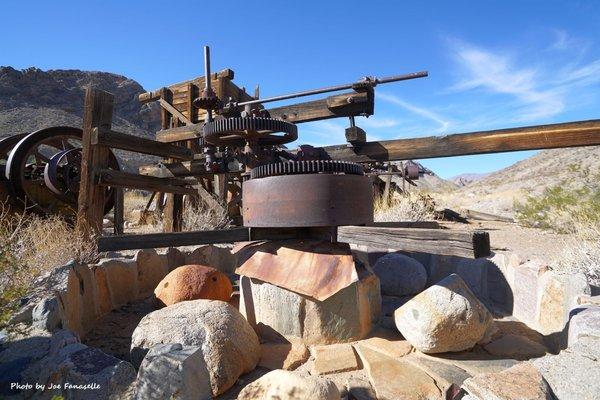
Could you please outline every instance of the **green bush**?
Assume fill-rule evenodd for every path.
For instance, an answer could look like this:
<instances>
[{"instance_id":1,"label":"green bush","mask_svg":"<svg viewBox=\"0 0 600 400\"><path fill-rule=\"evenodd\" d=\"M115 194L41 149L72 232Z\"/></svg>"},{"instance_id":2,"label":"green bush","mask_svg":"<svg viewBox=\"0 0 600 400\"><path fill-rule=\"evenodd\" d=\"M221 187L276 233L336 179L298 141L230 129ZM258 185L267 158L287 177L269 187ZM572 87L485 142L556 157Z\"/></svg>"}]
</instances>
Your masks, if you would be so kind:
<instances>
[{"instance_id":1,"label":"green bush","mask_svg":"<svg viewBox=\"0 0 600 400\"><path fill-rule=\"evenodd\" d=\"M576 189L560 184L545 189L540 196L528 196L524 202L515 202L514 207L517 221L521 224L526 226L552 230L561 233L574 233L576 222L584 221L593 223L600 222L600 187L586 186Z\"/></svg>"}]
</instances>

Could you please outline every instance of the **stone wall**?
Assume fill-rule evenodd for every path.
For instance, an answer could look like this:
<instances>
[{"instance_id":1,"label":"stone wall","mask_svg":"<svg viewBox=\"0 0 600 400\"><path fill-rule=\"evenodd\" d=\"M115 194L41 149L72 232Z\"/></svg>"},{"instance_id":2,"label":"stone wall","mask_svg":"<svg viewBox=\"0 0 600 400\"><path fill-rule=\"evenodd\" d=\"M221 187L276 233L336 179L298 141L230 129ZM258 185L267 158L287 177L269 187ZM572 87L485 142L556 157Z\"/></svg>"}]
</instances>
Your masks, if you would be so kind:
<instances>
[{"instance_id":1,"label":"stone wall","mask_svg":"<svg viewBox=\"0 0 600 400\"><path fill-rule=\"evenodd\" d=\"M230 246L219 246L207 245L185 252L172 248L159 254L155 249L146 249L138 251L133 258L122 257L102 259L96 264L86 265L73 262L52 271L34 284L35 290L28 298L24 299L22 308L16 313L11 322L31 323L34 327L52 332L61 328L67 329L76 333L82 338L93 328L97 320L111 311L133 301L144 299L152 295L157 284L171 271L179 266L187 264L201 264L211 266L228 273L235 269L235 258L232 254Z\"/></svg>"},{"instance_id":2,"label":"stone wall","mask_svg":"<svg viewBox=\"0 0 600 400\"><path fill-rule=\"evenodd\" d=\"M560 274L550 269L547 264L537 261L526 261L514 253L497 253L485 258L469 259L460 257L431 254L404 252L391 249L378 249L365 246L353 246L354 254L365 264L372 267L381 256L391 252L398 252L414 258L423 264L428 274L427 287L434 284L452 273L458 274L476 295L497 315L512 315L532 328L545 335L555 335L557 339L557 346L564 346L564 334L569 318L569 313L573 306L577 305L580 297L590 294L590 287L583 274Z\"/></svg>"}]
</instances>

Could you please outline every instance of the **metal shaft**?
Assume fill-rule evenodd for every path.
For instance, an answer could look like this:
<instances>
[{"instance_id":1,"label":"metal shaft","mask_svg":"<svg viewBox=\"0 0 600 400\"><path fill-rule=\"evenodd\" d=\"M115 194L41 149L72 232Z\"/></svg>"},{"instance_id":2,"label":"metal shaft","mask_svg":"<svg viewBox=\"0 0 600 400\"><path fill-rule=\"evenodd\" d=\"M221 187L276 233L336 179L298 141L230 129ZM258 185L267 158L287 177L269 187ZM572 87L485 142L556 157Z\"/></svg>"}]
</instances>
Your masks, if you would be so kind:
<instances>
[{"instance_id":1,"label":"metal shaft","mask_svg":"<svg viewBox=\"0 0 600 400\"><path fill-rule=\"evenodd\" d=\"M260 103L264 103L278 101L295 98L331 92L344 90L353 88L355 85L363 83L363 81L358 82L327 87L300 92L284 95L261 99L252 100L244 102L237 103L238 106L242 106ZM378 84L382 84L419 78L428 76L427 70L418 72L381 78L375 78L370 81L365 81L365 83L370 84L374 87Z\"/></svg>"},{"instance_id":2,"label":"metal shaft","mask_svg":"<svg viewBox=\"0 0 600 400\"><path fill-rule=\"evenodd\" d=\"M211 90L211 83L210 54L210 50L209 46L204 46L204 55L205 77L205 92L210 94ZM212 122L212 110L207 109L206 122Z\"/></svg>"}]
</instances>

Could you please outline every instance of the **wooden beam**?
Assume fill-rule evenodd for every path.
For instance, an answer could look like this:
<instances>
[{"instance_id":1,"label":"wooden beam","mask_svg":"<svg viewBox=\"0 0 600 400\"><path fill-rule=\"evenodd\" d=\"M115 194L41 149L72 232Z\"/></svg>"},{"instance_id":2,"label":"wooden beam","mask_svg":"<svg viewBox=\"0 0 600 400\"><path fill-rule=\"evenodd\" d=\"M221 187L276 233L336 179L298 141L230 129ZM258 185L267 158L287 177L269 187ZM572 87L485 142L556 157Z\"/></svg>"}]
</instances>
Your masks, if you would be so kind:
<instances>
[{"instance_id":1,"label":"wooden beam","mask_svg":"<svg viewBox=\"0 0 600 400\"><path fill-rule=\"evenodd\" d=\"M204 160L195 160L188 162L165 162L157 164L143 166L139 167L139 173L143 175L158 177L175 177L198 176L211 176L215 173L207 171Z\"/></svg>"},{"instance_id":2,"label":"wooden beam","mask_svg":"<svg viewBox=\"0 0 600 400\"><path fill-rule=\"evenodd\" d=\"M368 142L351 148L347 144L324 147L323 150L330 159L358 162L407 160L503 152L585 146L600 145L600 120L589 120L564 123L495 130L429 137L372 142Z\"/></svg>"},{"instance_id":3,"label":"wooden beam","mask_svg":"<svg viewBox=\"0 0 600 400\"><path fill-rule=\"evenodd\" d=\"M298 123L322 120L333 118L365 114L372 115L374 106L372 93L367 92L348 92L323 99L269 109L268 111L272 118L282 119L294 123Z\"/></svg>"},{"instance_id":4,"label":"wooden beam","mask_svg":"<svg viewBox=\"0 0 600 400\"><path fill-rule=\"evenodd\" d=\"M156 134L156 140L160 142L169 143L197 139L203 135L203 123L199 123L191 125L175 128L159 130Z\"/></svg>"},{"instance_id":5,"label":"wooden beam","mask_svg":"<svg viewBox=\"0 0 600 400\"><path fill-rule=\"evenodd\" d=\"M119 187L132 188L154 192L185 194L196 195L196 190L189 186L192 182L176 178L159 178L134 174L108 169L103 169L98 171L97 176L98 185L102 186Z\"/></svg>"},{"instance_id":6,"label":"wooden beam","mask_svg":"<svg viewBox=\"0 0 600 400\"><path fill-rule=\"evenodd\" d=\"M115 235L119 235L124 233L124 192L123 188L115 188L115 201L113 211L113 231Z\"/></svg>"},{"instance_id":7,"label":"wooden beam","mask_svg":"<svg viewBox=\"0 0 600 400\"><path fill-rule=\"evenodd\" d=\"M344 226L338 228L338 241L382 248L386 248L412 252L419 252L471 258L487 257L491 254L490 248L489 233L482 231L459 231L435 229L387 228L379 227Z\"/></svg>"},{"instance_id":8,"label":"wooden beam","mask_svg":"<svg viewBox=\"0 0 600 400\"><path fill-rule=\"evenodd\" d=\"M467 218L471 219L489 221L498 221L510 223L514 223L516 221L512 218L495 214L487 213L469 209L464 209L463 211Z\"/></svg>"},{"instance_id":9,"label":"wooden beam","mask_svg":"<svg viewBox=\"0 0 600 400\"><path fill-rule=\"evenodd\" d=\"M160 105L172 115L177 118L187 126L192 125L194 124L178 110L165 100L161 98L158 99Z\"/></svg>"},{"instance_id":10,"label":"wooden beam","mask_svg":"<svg viewBox=\"0 0 600 400\"><path fill-rule=\"evenodd\" d=\"M94 177L95 171L104 168L108 168L109 160L109 148L105 146L92 144L92 136L94 128L100 127L104 129L110 129L112 120L114 96L108 92L88 87L85 92L82 145L81 178L78 199L77 221L79 229L85 232L102 233L106 188L96 185Z\"/></svg>"},{"instance_id":11,"label":"wooden beam","mask_svg":"<svg viewBox=\"0 0 600 400\"><path fill-rule=\"evenodd\" d=\"M268 240L283 240L305 238L324 240L331 240L331 231L326 228L257 228L237 227L235 228L207 231L176 232L145 234L134 234L100 237L98 241L98 251L113 251L152 248L179 247L206 244L229 243Z\"/></svg>"},{"instance_id":12,"label":"wooden beam","mask_svg":"<svg viewBox=\"0 0 600 400\"><path fill-rule=\"evenodd\" d=\"M92 144L107 146L108 147L131 151L139 153L164 157L168 157L186 160L192 160L194 157L193 152L187 148L140 137L100 128L94 128L92 138Z\"/></svg>"},{"instance_id":13,"label":"wooden beam","mask_svg":"<svg viewBox=\"0 0 600 400\"><path fill-rule=\"evenodd\" d=\"M138 95L138 100L143 104L149 102L158 100L161 96L161 92L162 88L154 91L145 92ZM225 69L212 74L212 80L220 79L227 79L232 80L234 77L234 71L230 69ZM182 82L171 85L169 86L183 86L196 81L203 86L204 81L204 77L200 77L195 79Z\"/></svg>"},{"instance_id":14,"label":"wooden beam","mask_svg":"<svg viewBox=\"0 0 600 400\"><path fill-rule=\"evenodd\" d=\"M233 229L209 231L177 232L146 234L99 237L98 245L99 251L112 251L132 249L172 247L208 244L238 242L248 241L250 237L248 228L233 228Z\"/></svg>"}]
</instances>

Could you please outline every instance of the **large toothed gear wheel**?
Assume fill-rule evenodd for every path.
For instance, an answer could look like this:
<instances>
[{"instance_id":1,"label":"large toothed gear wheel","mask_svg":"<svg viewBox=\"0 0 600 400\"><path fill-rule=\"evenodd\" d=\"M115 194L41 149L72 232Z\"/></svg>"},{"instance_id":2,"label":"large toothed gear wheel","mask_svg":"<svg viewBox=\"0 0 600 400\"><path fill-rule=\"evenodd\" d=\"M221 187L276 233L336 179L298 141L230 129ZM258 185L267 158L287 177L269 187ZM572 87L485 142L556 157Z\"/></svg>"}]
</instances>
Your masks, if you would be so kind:
<instances>
[{"instance_id":1,"label":"large toothed gear wheel","mask_svg":"<svg viewBox=\"0 0 600 400\"><path fill-rule=\"evenodd\" d=\"M300 161L292 161L268 164L256 167L251 170L251 179L255 179L269 176L303 174L329 173L340 174L364 175L364 168L359 164L349 162L330 160L304 160Z\"/></svg>"},{"instance_id":2,"label":"large toothed gear wheel","mask_svg":"<svg viewBox=\"0 0 600 400\"><path fill-rule=\"evenodd\" d=\"M348 162L324 160L278 162L251 169L251 178L243 183L243 216L244 226L251 227L319 227L368 224L373 222L373 188L370 178L364 175L362 166Z\"/></svg>"},{"instance_id":3,"label":"large toothed gear wheel","mask_svg":"<svg viewBox=\"0 0 600 400\"><path fill-rule=\"evenodd\" d=\"M230 146L243 147L248 142L263 146L276 145L280 145L292 142L297 139L297 126L291 123L278 119L255 117L235 117L219 119L209 122L204 125L204 139L209 143L218 146ZM278 133L282 133L282 135L275 135Z\"/></svg>"}]
</instances>

